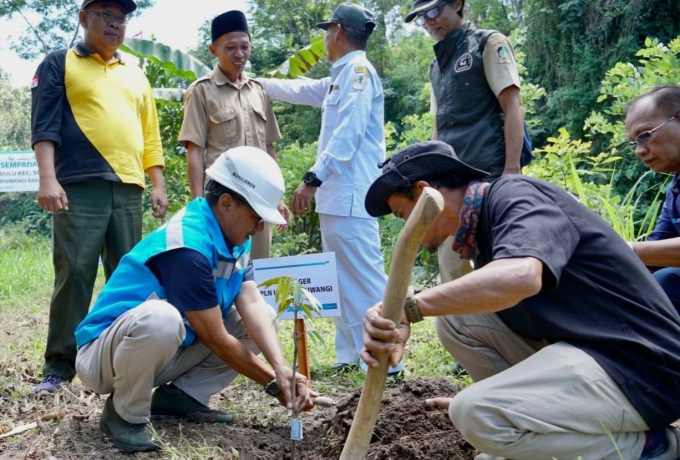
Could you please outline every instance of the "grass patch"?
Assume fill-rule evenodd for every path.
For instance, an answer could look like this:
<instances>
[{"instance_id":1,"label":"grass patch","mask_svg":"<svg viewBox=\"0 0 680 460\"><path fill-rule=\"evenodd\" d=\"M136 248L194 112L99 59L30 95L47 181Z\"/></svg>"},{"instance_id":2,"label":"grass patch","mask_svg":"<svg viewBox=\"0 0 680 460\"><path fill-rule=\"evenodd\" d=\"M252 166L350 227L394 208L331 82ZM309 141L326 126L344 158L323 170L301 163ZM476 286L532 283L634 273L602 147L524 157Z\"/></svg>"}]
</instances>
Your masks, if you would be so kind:
<instances>
[{"instance_id":1,"label":"grass patch","mask_svg":"<svg viewBox=\"0 0 680 460\"><path fill-rule=\"evenodd\" d=\"M33 306L37 300L51 295L53 283L53 269L51 255L50 242L48 238L34 235L28 235L17 225L0 227L0 310L7 307L23 305Z\"/></svg>"},{"instance_id":2,"label":"grass patch","mask_svg":"<svg viewBox=\"0 0 680 460\"><path fill-rule=\"evenodd\" d=\"M40 399L34 397L31 392L41 377L41 367L47 333L49 306L53 283L53 271L49 238L27 235L20 227L3 227L0 231L0 435L49 414L66 413L62 419L45 422L36 428L0 441L0 459L19 458L131 458L115 450L99 430L98 421L105 399L91 393L77 378L54 396ZM237 414L243 426L236 426L234 430L244 429L250 434L254 426L266 430L285 429L290 426L290 413L265 394L260 385L240 376L228 388L212 397L211 406ZM199 425L179 425L174 422L154 424L159 427L159 437L166 442L160 453L139 455L140 458L196 459L201 458L239 458L240 447L229 444L231 437L223 438L225 428L210 428ZM334 341L335 329L332 319L313 319L313 326L324 340L308 342L313 388L321 394L339 401L364 383L364 375L361 371L338 375L329 370L335 363ZM414 376L443 376L453 360L440 346L434 335L432 321L428 319L414 326L406 357L406 378ZM292 362L293 344L293 321L280 321L279 336L288 362ZM104 284L103 269L99 269L94 298ZM323 417L320 409L314 417Z\"/></svg>"}]
</instances>

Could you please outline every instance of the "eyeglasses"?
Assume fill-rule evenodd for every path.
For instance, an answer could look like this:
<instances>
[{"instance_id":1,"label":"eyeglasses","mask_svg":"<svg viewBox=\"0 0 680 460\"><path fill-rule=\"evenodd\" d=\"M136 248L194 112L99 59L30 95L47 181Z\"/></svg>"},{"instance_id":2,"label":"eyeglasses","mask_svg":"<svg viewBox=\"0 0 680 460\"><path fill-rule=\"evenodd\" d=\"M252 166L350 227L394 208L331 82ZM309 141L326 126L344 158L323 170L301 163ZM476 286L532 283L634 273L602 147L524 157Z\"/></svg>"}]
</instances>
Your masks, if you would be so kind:
<instances>
[{"instance_id":1,"label":"eyeglasses","mask_svg":"<svg viewBox=\"0 0 680 460\"><path fill-rule=\"evenodd\" d=\"M428 18L431 19L435 19L440 13L440 8L450 2L444 2L439 4L433 8L423 13L419 14L415 17L414 22L419 26L423 26Z\"/></svg>"},{"instance_id":2,"label":"eyeglasses","mask_svg":"<svg viewBox=\"0 0 680 460\"><path fill-rule=\"evenodd\" d=\"M265 221L264 220L243 197L239 195L239 197L234 199L243 207L249 210L254 222L253 229L255 229L262 225Z\"/></svg>"},{"instance_id":3,"label":"eyeglasses","mask_svg":"<svg viewBox=\"0 0 680 460\"><path fill-rule=\"evenodd\" d=\"M256 229L265 223L264 219L262 218L256 213L255 213L253 209L254 218L257 220L253 226L253 229Z\"/></svg>"},{"instance_id":4,"label":"eyeglasses","mask_svg":"<svg viewBox=\"0 0 680 460\"><path fill-rule=\"evenodd\" d=\"M129 19L124 15L119 15L106 11L95 10L89 9L91 10L83 10L86 12L90 12L94 13L99 16L102 21L106 23L115 23L123 26L127 24Z\"/></svg>"},{"instance_id":5,"label":"eyeglasses","mask_svg":"<svg viewBox=\"0 0 680 460\"><path fill-rule=\"evenodd\" d=\"M635 152L637 145L643 145L649 142L653 136L654 132L656 131L666 124L676 119L680 115L680 111L656 127L650 130L641 133L632 141L628 143L632 150Z\"/></svg>"}]
</instances>

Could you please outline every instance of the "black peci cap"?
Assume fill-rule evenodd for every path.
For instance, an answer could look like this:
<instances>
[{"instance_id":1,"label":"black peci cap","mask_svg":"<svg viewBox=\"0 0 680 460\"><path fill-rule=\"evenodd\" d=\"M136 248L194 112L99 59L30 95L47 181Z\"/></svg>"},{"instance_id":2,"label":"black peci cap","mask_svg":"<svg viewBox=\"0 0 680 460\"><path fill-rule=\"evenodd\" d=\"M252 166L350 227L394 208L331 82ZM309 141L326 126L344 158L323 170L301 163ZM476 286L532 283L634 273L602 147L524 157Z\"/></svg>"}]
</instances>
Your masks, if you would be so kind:
<instances>
[{"instance_id":1,"label":"black peci cap","mask_svg":"<svg viewBox=\"0 0 680 460\"><path fill-rule=\"evenodd\" d=\"M219 15L212 20L211 27L211 34L213 43L220 37L225 34L232 32L245 32L250 36L247 22L245 14L238 10L232 10Z\"/></svg>"}]
</instances>

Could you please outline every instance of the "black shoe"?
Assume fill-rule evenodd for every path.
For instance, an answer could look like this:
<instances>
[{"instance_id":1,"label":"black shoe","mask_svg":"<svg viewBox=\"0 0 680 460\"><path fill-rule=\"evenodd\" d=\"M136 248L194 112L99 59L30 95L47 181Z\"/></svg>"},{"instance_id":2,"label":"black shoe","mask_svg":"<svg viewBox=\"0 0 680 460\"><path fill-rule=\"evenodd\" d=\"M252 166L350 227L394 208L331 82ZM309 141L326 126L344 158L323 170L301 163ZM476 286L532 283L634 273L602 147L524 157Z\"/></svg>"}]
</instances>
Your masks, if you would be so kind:
<instances>
[{"instance_id":1,"label":"black shoe","mask_svg":"<svg viewBox=\"0 0 680 460\"><path fill-rule=\"evenodd\" d=\"M172 384L159 386L152 395L151 411L151 415L155 416L159 415L164 416L176 416L183 417L191 421L202 423L223 423L230 424L234 422L234 417L227 413L211 409L209 407L202 404Z\"/></svg>"},{"instance_id":2,"label":"black shoe","mask_svg":"<svg viewBox=\"0 0 680 460\"><path fill-rule=\"evenodd\" d=\"M457 362L452 365L451 372L451 374L456 378L461 378L468 377L469 375L462 365Z\"/></svg>"},{"instance_id":3,"label":"black shoe","mask_svg":"<svg viewBox=\"0 0 680 460\"><path fill-rule=\"evenodd\" d=\"M387 377L387 382L389 383L396 384L400 384L404 382L404 371L402 370L398 371L388 372Z\"/></svg>"},{"instance_id":4,"label":"black shoe","mask_svg":"<svg viewBox=\"0 0 680 460\"><path fill-rule=\"evenodd\" d=\"M336 374L341 374L355 372L360 370L360 365L353 363L338 363L330 368L331 373Z\"/></svg>"},{"instance_id":5,"label":"black shoe","mask_svg":"<svg viewBox=\"0 0 680 460\"><path fill-rule=\"evenodd\" d=\"M110 395L105 404L100 421L100 428L112 441L115 447L124 452L130 453L157 450L161 448L160 443L152 438L152 434L148 429L147 423L135 424L127 422L118 415L113 404L113 395Z\"/></svg>"}]
</instances>

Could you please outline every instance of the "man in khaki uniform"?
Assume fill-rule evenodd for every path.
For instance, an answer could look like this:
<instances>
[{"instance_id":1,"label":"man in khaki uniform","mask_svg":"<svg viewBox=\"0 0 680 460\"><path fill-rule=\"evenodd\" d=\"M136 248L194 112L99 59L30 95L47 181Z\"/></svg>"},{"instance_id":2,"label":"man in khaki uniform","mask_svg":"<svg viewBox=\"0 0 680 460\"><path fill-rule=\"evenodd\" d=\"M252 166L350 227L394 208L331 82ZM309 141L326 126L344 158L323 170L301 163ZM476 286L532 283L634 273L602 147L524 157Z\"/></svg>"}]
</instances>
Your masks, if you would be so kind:
<instances>
[{"instance_id":1,"label":"man in khaki uniform","mask_svg":"<svg viewBox=\"0 0 680 460\"><path fill-rule=\"evenodd\" d=\"M240 11L232 10L213 18L211 29L213 42L209 47L210 52L219 61L213 72L195 81L188 89L184 99L185 109L184 118L178 140L187 150L187 167L190 190L193 198L204 195L205 171L223 151L240 146L253 146L265 151L276 160L276 153L273 145L281 136L271 105L261 85L247 76L244 71L251 52L250 36L245 15ZM268 258L272 234L271 226L266 222L264 231L253 236L251 254L253 259ZM288 220L289 212L283 201L279 206L279 211Z\"/></svg>"}]
</instances>

